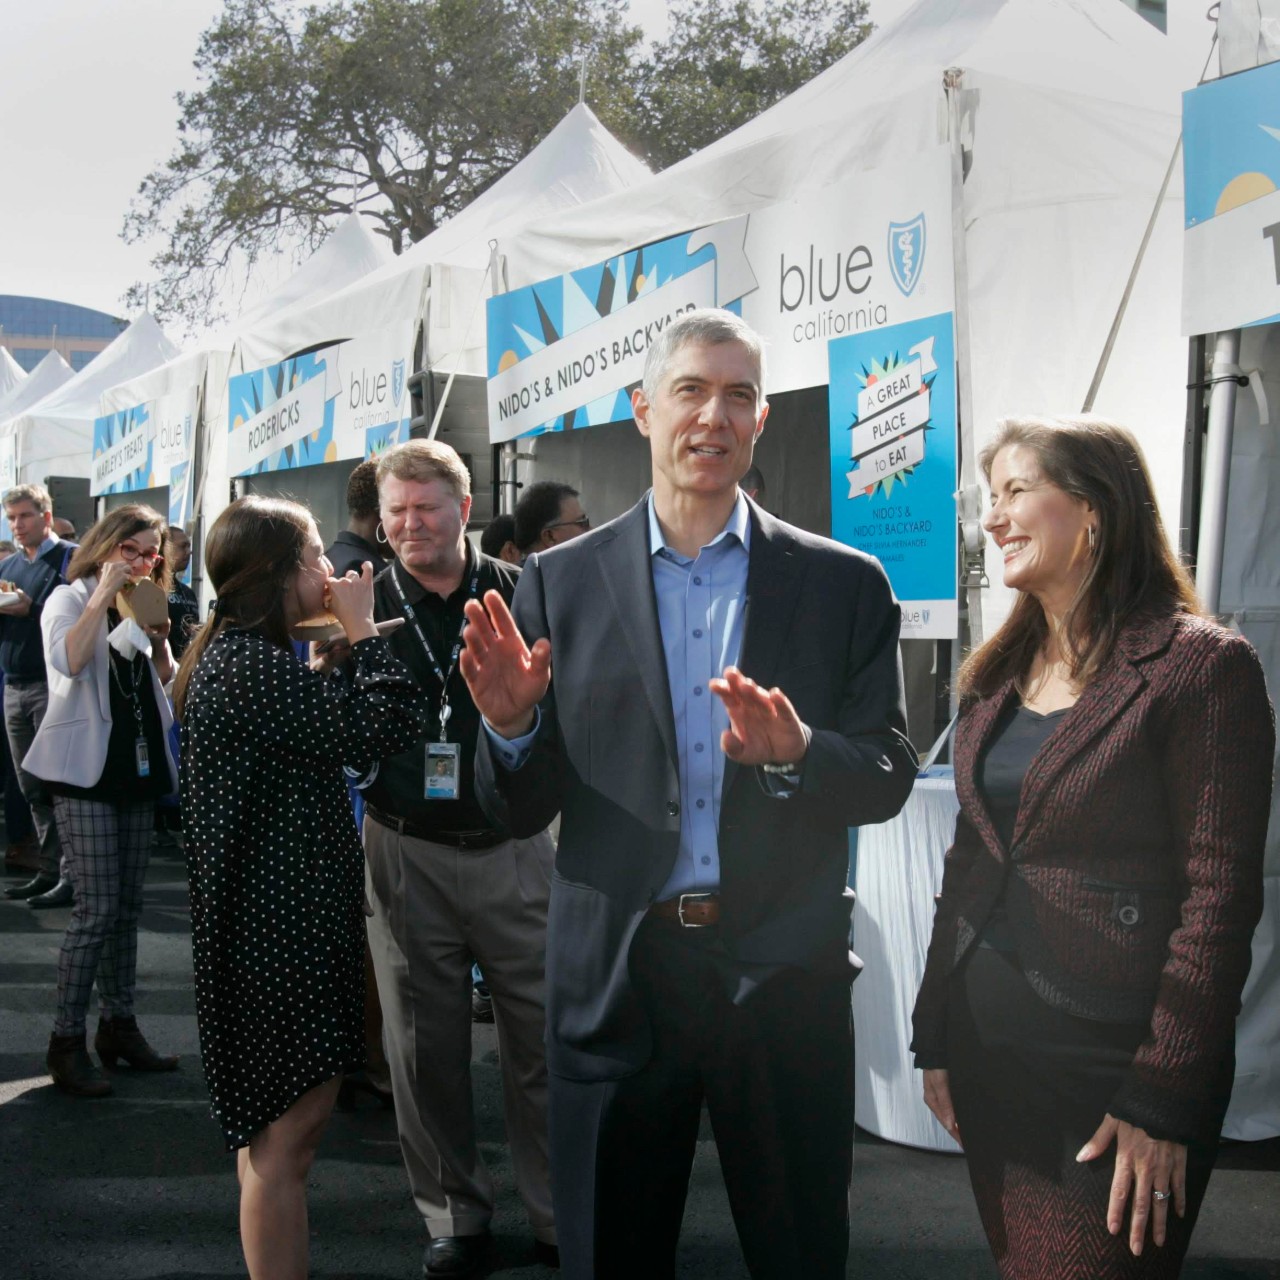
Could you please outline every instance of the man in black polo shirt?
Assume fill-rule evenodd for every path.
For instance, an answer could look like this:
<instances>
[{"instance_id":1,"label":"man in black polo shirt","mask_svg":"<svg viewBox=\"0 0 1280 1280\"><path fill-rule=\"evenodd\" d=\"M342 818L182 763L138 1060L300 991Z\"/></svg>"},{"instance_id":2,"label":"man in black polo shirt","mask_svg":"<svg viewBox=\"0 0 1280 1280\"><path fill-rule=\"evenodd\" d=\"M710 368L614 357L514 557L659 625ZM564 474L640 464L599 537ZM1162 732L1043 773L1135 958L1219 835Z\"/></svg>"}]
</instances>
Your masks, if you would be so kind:
<instances>
[{"instance_id":1,"label":"man in black polo shirt","mask_svg":"<svg viewBox=\"0 0 1280 1280\"><path fill-rule=\"evenodd\" d=\"M48 491L40 484L23 484L6 491L2 502L19 550L0 563L0 579L17 599L0 607L0 667L5 673L5 727L20 787L30 807L39 843L39 871L31 881L5 890L5 896L43 906L63 905L72 901L71 885L59 876L60 849L50 796L42 781L21 767L47 709L48 689L40 620L48 597L61 582L76 545L59 540L52 532L52 503Z\"/></svg>"},{"instance_id":2,"label":"man in black polo shirt","mask_svg":"<svg viewBox=\"0 0 1280 1280\"><path fill-rule=\"evenodd\" d=\"M377 478L377 460L372 458L358 464L350 474L346 491L346 503L349 515L347 528L337 534L334 543L324 551L332 566L335 578L343 576L352 568L359 572L362 564L367 561L373 565L375 574L383 567L390 553L388 545L377 542L380 523Z\"/></svg>"},{"instance_id":3,"label":"man in black polo shirt","mask_svg":"<svg viewBox=\"0 0 1280 1280\"><path fill-rule=\"evenodd\" d=\"M369 936L383 1012L400 1141L412 1192L431 1236L423 1264L427 1277L473 1275L483 1262L493 1205L492 1183L477 1148L470 1085L472 963L479 961L492 994L500 1038L507 1130L515 1176L543 1262L556 1260L547 1157L546 1117L547 1081L543 1047L545 929L553 846L547 832L522 841L492 827L473 795L473 766L480 719L457 667L465 601L495 589L510 600L519 570L474 550L465 533L471 504L469 475L455 450L438 442L413 439L384 453L377 467L381 522L396 560L375 580L375 617L407 620L388 641L435 701L438 712L427 737L410 751L382 762L365 791L364 839L368 868Z\"/></svg>"},{"instance_id":4,"label":"man in black polo shirt","mask_svg":"<svg viewBox=\"0 0 1280 1280\"><path fill-rule=\"evenodd\" d=\"M168 598L168 610L170 621L169 643L175 662L179 661L199 623L199 601L193 589L180 578L190 564L192 549L190 536L179 525L169 525L167 532L168 554L172 576L171 589Z\"/></svg>"}]
</instances>

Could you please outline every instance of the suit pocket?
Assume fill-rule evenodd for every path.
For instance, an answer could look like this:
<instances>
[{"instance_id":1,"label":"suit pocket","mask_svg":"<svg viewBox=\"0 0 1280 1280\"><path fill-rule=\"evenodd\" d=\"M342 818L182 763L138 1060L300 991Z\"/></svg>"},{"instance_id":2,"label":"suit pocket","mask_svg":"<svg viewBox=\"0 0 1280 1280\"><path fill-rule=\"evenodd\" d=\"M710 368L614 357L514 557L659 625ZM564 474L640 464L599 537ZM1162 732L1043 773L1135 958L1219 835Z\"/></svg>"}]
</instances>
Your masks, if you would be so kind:
<instances>
[{"instance_id":1,"label":"suit pocket","mask_svg":"<svg viewBox=\"0 0 1280 1280\"><path fill-rule=\"evenodd\" d=\"M1121 929L1127 931L1137 930L1157 918L1163 923L1167 923L1171 905L1172 889L1166 882L1125 883L1085 876L1080 883L1087 892L1110 896L1110 920Z\"/></svg>"},{"instance_id":2,"label":"suit pocket","mask_svg":"<svg viewBox=\"0 0 1280 1280\"><path fill-rule=\"evenodd\" d=\"M548 1022L553 1052L556 1044L571 1051L610 1058L627 1057L635 1053L637 1036L643 1036L644 1021L630 988L627 971L628 950L640 917L620 911L607 895L590 886L568 881L558 874L552 874L548 922L547 983Z\"/></svg>"}]
</instances>

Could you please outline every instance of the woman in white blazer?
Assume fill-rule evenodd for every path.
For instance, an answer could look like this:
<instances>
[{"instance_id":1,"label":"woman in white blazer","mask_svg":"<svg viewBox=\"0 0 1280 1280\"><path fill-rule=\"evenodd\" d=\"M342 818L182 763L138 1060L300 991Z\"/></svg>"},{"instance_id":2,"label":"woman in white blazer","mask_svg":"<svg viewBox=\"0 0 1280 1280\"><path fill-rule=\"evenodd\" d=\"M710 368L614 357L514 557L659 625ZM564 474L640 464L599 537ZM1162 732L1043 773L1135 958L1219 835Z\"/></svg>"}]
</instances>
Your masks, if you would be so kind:
<instances>
[{"instance_id":1,"label":"woman in white blazer","mask_svg":"<svg viewBox=\"0 0 1280 1280\"><path fill-rule=\"evenodd\" d=\"M139 1031L133 1011L139 917L157 799L177 788L177 770L167 741L173 718L164 686L172 681L174 666L167 640L169 622L144 629L151 653L143 651L143 637L125 625L115 606L118 594L127 584L150 576L167 594L170 576L164 561L165 521L150 507L129 505L114 510L89 529L67 568L68 584L54 590L44 609L42 624L49 688L48 708L24 764L48 784L75 891L73 914L59 955L57 1011L46 1061L55 1084L69 1094L96 1098L111 1093L110 1082L94 1067L86 1048L86 1015L96 977L101 1011L93 1048L108 1069L123 1060L139 1071L167 1071L177 1067L177 1058L158 1055Z\"/></svg>"}]
</instances>

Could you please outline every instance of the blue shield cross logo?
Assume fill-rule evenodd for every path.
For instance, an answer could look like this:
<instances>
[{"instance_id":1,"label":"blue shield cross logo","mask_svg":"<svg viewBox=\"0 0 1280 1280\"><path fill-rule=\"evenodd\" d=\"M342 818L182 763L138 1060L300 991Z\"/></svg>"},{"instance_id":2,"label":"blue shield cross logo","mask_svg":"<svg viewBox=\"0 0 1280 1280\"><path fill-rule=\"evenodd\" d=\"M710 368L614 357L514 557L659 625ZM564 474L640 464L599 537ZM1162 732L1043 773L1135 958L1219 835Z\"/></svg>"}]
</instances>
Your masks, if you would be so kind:
<instances>
[{"instance_id":1,"label":"blue shield cross logo","mask_svg":"<svg viewBox=\"0 0 1280 1280\"><path fill-rule=\"evenodd\" d=\"M910 296L918 282L923 264L926 245L926 227L925 216L922 212L909 222L901 223L893 222L889 224L888 240L890 267L894 281L904 296Z\"/></svg>"},{"instance_id":2,"label":"blue shield cross logo","mask_svg":"<svg viewBox=\"0 0 1280 1280\"><path fill-rule=\"evenodd\" d=\"M405 360L401 359L393 362L392 369L391 390L394 404L399 405L404 388Z\"/></svg>"}]
</instances>

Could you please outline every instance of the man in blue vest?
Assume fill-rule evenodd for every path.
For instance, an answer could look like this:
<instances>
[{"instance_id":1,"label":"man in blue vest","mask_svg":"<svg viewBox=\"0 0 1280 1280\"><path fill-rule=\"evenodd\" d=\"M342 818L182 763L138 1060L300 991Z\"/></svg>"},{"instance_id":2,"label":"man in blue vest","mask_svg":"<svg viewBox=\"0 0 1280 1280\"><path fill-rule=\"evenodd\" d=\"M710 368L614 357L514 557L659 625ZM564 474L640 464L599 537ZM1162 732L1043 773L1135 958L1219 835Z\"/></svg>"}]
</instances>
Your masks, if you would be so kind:
<instances>
[{"instance_id":1,"label":"man in blue vest","mask_svg":"<svg viewBox=\"0 0 1280 1280\"><path fill-rule=\"evenodd\" d=\"M41 484L22 484L5 492L3 504L18 550L0 564L0 581L10 603L0 604L0 668L5 672L5 727L20 787L30 806L39 844L39 869L32 881L4 890L9 899L26 899L32 907L62 906L72 902L72 886L60 873L60 850L50 797L41 780L24 770L23 763L47 708L48 692L40 618L50 593L65 580L65 570L77 546L61 540L52 531L53 515L50 494Z\"/></svg>"}]
</instances>

